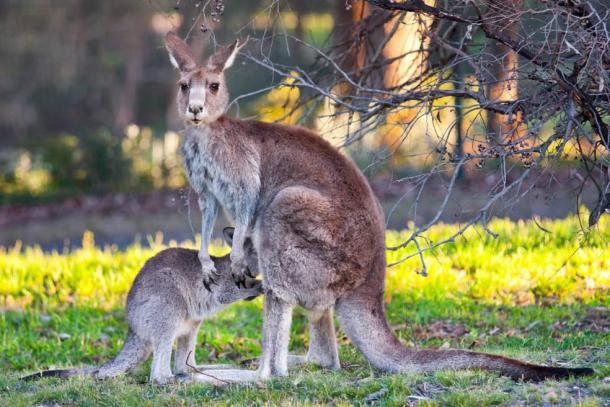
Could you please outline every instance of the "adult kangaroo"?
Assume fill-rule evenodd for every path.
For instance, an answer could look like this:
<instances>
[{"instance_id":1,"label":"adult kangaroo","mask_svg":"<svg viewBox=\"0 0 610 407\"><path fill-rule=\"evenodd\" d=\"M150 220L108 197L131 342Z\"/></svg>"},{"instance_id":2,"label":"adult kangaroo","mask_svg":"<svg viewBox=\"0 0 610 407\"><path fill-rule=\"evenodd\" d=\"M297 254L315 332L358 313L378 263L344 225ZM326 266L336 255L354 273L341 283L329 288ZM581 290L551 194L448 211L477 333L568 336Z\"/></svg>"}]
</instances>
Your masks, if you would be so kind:
<instances>
[{"instance_id":1,"label":"adult kangaroo","mask_svg":"<svg viewBox=\"0 0 610 407\"><path fill-rule=\"evenodd\" d=\"M293 307L298 304L307 310L310 326L310 345L306 360L330 368L340 368L332 314L333 307L342 327L350 339L378 369L394 372L423 372L445 369L477 368L495 371L516 378L535 379L591 374L591 369L538 366L499 356L461 350L411 350L401 344L388 325L383 304L386 271L384 214L365 177L352 162L315 133L300 127L229 118L224 115L228 102L228 93L223 71L231 66L240 47L238 42L222 47L203 64L199 64L187 44L173 32L166 35L166 45L172 62L180 73L177 98L179 112L186 124L182 151L189 181L198 194L203 213L201 259L205 284L213 283L214 273L209 262L207 247L219 204L232 216L236 227L232 249L233 272L239 275L245 269L242 248L246 236L250 236L258 255L265 293L262 353L258 375L260 379L287 375L289 335Z\"/></svg>"}]
</instances>

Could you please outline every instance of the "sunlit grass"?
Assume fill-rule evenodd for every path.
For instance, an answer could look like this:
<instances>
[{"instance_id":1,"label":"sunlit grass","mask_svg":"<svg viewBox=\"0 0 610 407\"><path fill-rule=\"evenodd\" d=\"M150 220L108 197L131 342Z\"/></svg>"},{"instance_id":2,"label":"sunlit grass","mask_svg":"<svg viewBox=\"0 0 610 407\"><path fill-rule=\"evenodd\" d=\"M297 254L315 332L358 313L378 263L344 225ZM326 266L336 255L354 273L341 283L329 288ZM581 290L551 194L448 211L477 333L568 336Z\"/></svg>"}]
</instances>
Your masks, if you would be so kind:
<instances>
[{"instance_id":1,"label":"sunlit grass","mask_svg":"<svg viewBox=\"0 0 610 407\"><path fill-rule=\"evenodd\" d=\"M494 238L481 230L471 229L454 243L450 243L424 254L429 276L423 277L415 272L422 268L418 255L388 270L387 300L398 294L414 300L456 299L468 298L491 304L530 304L544 301L567 303L576 301L591 302L605 298L610 288L610 223L604 217L596 229L587 234L583 233L577 218L573 217L564 220L544 221L512 222L508 220L495 220L488 226L500 236ZM16 247L0 249L0 306L10 308L67 304L84 304L111 309L122 302L136 273L147 259L163 248L161 235L150 241L150 245L133 244L123 251L111 246L103 248L95 247L92 233L85 233L82 248L66 253L55 252L45 253L38 247ZM456 225L436 225L425 235L430 242L442 241L456 230ZM408 237L409 231L395 232L390 230L387 234L388 246L396 245ZM413 245L401 250L387 252L388 264L413 253ZM216 241L210 250L216 254L226 253L229 248ZM183 242L183 246L195 247L194 242Z\"/></svg>"},{"instance_id":2,"label":"sunlit grass","mask_svg":"<svg viewBox=\"0 0 610 407\"><path fill-rule=\"evenodd\" d=\"M499 236L495 238L481 229L470 229L454 243L446 244L425 255L429 276L424 278L412 272L422 268L419 258L415 256L388 270L388 294L399 293L418 299L453 298L457 299L467 297L487 303L504 304L529 304L545 301L567 303L576 301L589 302L606 298L610 287L610 252L607 247L610 240L610 222L605 218L594 230L584 233L577 217L570 217L562 220L528 221L493 220L488 226ZM436 225L425 236L431 243L445 240L458 229L458 225ZM388 232L387 241L389 246L394 246L403 241L409 236L409 231ZM388 253L388 264L400 259L414 250L412 245L403 250Z\"/></svg>"}]
</instances>

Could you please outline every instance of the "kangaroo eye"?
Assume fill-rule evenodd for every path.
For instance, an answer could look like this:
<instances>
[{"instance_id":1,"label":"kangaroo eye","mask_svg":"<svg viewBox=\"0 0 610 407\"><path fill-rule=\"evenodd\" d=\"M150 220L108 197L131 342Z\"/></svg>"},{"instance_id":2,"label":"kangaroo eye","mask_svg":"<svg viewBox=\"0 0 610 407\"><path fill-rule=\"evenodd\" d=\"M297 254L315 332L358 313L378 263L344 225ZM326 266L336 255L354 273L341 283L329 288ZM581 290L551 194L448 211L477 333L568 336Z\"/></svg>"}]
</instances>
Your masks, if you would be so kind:
<instances>
[{"instance_id":1,"label":"kangaroo eye","mask_svg":"<svg viewBox=\"0 0 610 407\"><path fill-rule=\"evenodd\" d=\"M219 87L219 83L212 83L209 85L209 89L213 92L214 92L214 93L218 91Z\"/></svg>"},{"instance_id":2,"label":"kangaroo eye","mask_svg":"<svg viewBox=\"0 0 610 407\"><path fill-rule=\"evenodd\" d=\"M180 89L184 92L188 91L189 87L189 84L187 83L180 83L179 85Z\"/></svg>"}]
</instances>

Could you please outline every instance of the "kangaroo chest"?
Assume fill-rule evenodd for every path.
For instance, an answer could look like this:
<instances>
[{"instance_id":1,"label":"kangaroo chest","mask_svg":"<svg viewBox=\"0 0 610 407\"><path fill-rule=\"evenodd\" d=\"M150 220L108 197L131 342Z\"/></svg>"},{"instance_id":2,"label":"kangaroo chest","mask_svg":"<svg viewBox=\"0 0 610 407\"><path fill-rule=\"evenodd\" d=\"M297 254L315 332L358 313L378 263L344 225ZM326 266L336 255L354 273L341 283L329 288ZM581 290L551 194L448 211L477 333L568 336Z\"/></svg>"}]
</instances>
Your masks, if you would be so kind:
<instances>
[{"instance_id":1,"label":"kangaroo chest","mask_svg":"<svg viewBox=\"0 0 610 407\"><path fill-rule=\"evenodd\" d=\"M198 195L211 193L229 213L233 218L239 210L241 197L251 196L249 188L257 188L258 183L258 168L254 168L247 152L235 151L220 141L215 140L205 134L192 134L187 134L182 147L182 154L187 175L191 185Z\"/></svg>"},{"instance_id":2,"label":"kangaroo chest","mask_svg":"<svg viewBox=\"0 0 610 407\"><path fill-rule=\"evenodd\" d=\"M214 145L203 137L190 136L185 139L182 149L182 153L185 167L188 179L194 190L200 195L207 192L211 192L217 199L221 200L228 185L229 177L219 163L226 158L219 147Z\"/></svg>"},{"instance_id":3,"label":"kangaroo chest","mask_svg":"<svg viewBox=\"0 0 610 407\"><path fill-rule=\"evenodd\" d=\"M201 193L207 190L213 190L214 184L214 179L218 177L218 170L206 145L202 146L195 137L187 137L182 147L182 152L186 173L190 184L197 193Z\"/></svg>"}]
</instances>

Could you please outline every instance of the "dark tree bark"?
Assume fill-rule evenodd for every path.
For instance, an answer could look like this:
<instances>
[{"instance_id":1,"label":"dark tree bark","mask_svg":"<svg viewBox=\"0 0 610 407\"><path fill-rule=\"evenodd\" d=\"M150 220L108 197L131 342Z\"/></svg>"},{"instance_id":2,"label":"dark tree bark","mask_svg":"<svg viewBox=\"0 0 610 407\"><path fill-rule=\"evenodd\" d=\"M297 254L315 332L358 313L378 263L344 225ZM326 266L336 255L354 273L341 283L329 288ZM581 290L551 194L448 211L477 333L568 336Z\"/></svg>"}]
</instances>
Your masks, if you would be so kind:
<instances>
[{"instance_id":1,"label":"dark tree bark","mask_svg":"<svg viewBox=\"0 0 610 407\"><path fill-rule=\"evenodd\" d=\"M509 47L497 41L491 41L488 46L491 59L488 71L488 84L487 95L489 100L493 102L515 101L518 97L518 54ZM518 39L519 17L519 10L522 0L485 0L488 8L485 16L487 25L501 36L506 38L515 43ZM497 143L502 144L508 139L514 139L518 134L520 121L518 117L513 117L509 120L505 115L493 112L489 112L487 116L487 128L488 136Z\"/></svg>"}]
</instances>

